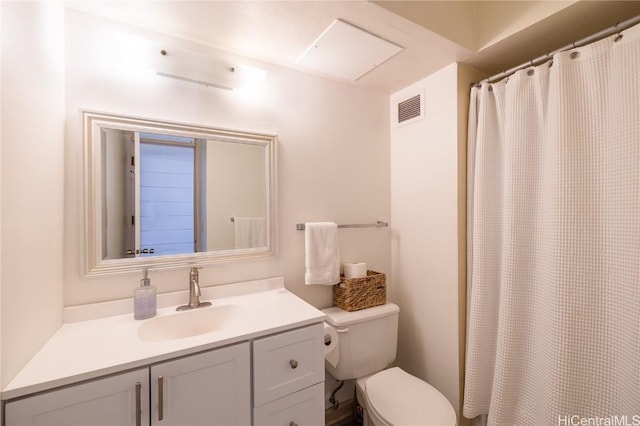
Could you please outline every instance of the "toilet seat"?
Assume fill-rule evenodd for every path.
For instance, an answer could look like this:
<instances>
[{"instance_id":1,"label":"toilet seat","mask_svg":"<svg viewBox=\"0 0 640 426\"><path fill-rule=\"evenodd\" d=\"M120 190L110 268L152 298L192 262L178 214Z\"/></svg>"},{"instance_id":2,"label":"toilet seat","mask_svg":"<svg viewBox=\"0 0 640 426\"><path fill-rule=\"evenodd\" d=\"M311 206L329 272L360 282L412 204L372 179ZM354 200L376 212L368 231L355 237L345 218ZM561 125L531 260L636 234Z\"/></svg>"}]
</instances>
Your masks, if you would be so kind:
<instances>
[{"instance_id":1,"label":"toilet seat","mask_svg":"<svg viewBox=\"0 0 640 426\"><path fill-rule=\"evenodd\" d=\"M456 414L448 400L437 390L429 384L407 373L398 367L394 367L375 374L368 378L365 383L365 393L370 414L376 423L401 426L402 425L439 425L456 426Z\"/></svg>"}]
</instances>

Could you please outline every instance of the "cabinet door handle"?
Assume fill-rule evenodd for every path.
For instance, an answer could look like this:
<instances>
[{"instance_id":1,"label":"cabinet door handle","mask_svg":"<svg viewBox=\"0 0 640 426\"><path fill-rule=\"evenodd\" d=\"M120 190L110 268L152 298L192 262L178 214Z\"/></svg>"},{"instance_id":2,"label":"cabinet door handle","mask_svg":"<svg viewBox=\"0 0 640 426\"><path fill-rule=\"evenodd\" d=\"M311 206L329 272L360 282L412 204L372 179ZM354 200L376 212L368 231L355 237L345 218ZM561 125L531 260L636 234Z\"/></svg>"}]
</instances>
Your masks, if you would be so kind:
<instances>
[{"instance_id":1,"label":"cabinet door handle","mask_svg":"<svg viewBox=\"0 0 640 426\"><path fill-rule=\"evenodd\" d=\"M298 361L294 359L291 359L290 361L290 365L292 369L296 369L298 366Z\"/></svg>"},{"instance_id":2,"label":"cabinet door handle","mask_svg":"<svg viewBox=\"0 0 640 426\"><path fill-rule=\"evenodd\" d=\"M164 382L163 376L158 376L158 421L162 421L163 419L163 380Z\"/></svg>"},{"instance_id":3,"label":"cabinet door handle","mask_svg":"<svg viewBox=\"0 0 640 426\"><path fill-rule=\"evenodd\" d=\"M141 426L141 416L142 412L141 407L141 382L136 382L135 389L135 410L136 426Z\"/></svg>"}]
</instances>

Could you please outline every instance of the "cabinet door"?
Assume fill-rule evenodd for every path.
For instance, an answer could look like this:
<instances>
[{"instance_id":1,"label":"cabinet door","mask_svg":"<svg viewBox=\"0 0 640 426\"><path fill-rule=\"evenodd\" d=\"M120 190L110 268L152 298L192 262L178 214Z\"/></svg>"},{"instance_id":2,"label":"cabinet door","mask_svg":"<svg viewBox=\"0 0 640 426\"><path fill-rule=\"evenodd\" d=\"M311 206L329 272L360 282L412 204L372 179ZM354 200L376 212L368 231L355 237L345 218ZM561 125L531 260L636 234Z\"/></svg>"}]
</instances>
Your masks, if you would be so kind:
<instances>
[{"instance_id":1,"label":"cabinet door","mask_svg":"<svg viewBox=\"0 0 640 426\"><path fill-rule=\"evenodd\" d=\"M250 351L249 342L236 345L174 360L151 367L151 421L153 425L163 426L176 425L182 426L193 425L240 425L245 426L251 423L250 385Z\"/></svg>"},{"instance_id":2,"label":"cabinet door","mask_svg":"<svg viewBox=\"0 0 640 426\"><path fill-rule=\"evenodd\" d=\"M149 425L148 406L149 402L148 369L144 368L130 372L91 381L9 402L5 406L5 426L30 425L63 426L89 426L93 425L134 426Z\"/></svg>"},{"instance_id":3,"label":"cabinet door","mask_svg":"<svg viewBox=\"0 0 640 426\"><path fill-rule=\"evenodd\" d=\"M320 383L309 388L305 389L255 408L254 413L254 426L277 426L281 425L300 426L320 426L325 424L324 413L324 383Z\"/></svg>"}]
</instances>

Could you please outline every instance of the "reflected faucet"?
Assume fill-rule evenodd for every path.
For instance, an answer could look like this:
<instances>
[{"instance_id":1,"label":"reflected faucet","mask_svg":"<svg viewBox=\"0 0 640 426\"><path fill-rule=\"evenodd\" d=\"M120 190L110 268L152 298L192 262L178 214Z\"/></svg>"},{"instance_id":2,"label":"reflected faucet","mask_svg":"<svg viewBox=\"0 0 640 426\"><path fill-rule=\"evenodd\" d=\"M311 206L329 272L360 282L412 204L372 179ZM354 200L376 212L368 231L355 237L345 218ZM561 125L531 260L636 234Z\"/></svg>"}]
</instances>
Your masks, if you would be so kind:
<instances>
[{"instance_id":1,"label":"reflected faucet","mask_svg":"<svg viewBox=\"0 0 640 426\"><path fill-rule=\"evenodd\" d=\"M210 306L212 302L200 302L200 298L201 292L199 284L199 276L198 269L202 269L202 267L191 267L189 274L189 303L186 305L177 306L176 311L181 311L193 309L203 307Z\"/></svg>"}]
</instances>

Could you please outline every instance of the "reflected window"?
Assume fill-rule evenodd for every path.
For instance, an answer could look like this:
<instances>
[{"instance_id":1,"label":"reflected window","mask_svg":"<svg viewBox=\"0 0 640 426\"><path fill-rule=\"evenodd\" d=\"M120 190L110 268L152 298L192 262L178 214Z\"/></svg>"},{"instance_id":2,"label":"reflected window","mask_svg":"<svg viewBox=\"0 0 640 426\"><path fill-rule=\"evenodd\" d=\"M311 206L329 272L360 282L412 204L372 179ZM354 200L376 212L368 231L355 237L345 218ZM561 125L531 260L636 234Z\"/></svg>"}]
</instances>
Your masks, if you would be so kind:
<instances>
[{"instance_id":1,"label":"reflected window","mask_svg":"<svg viewBox=\"0 0 640 426\"><path fill-rule=\"evenodd\" d=\"M196 167L196 157L195 140L191 138L168 137L156 138L164 135L140 134L139 160L140 164L140 178L139 191L140 195L139 212L134 211L134 217L140 221L140 246L143 250L143 255L162 255L197 252L195 245L198 239L195 223L195 210L199 208L199 197L195 193ZM145 254L143 249L148 249L149 254Z\"/></svg>"}]
</instances>

